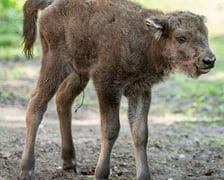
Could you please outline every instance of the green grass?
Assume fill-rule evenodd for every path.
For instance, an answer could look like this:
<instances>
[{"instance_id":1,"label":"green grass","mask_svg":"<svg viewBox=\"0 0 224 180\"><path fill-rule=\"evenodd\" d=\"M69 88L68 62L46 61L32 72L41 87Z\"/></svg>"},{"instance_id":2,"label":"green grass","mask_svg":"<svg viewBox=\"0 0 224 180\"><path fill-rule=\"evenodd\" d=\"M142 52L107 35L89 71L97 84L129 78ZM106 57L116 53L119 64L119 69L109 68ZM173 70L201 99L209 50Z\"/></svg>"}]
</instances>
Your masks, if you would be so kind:
<instances>
[{"instance_id":1,"label":"green grass","mask_svg":"<svg viewBox=\"0 0 224 180\"><path fill-rule=\"evenodd\" d=\"M11 95L7 92L0 92L0 97L3 99L8 99L10 96Z\"/></svg>"},{"instance_id":2,"label":"green grass","mask_svg":"<svg viewBox=\"0 0 224 180\"><path fill-rule=\"evenodd\" d=\"M224 146L224 138L209 138L208 141L213 144L220 146Z\"/></svg>"},{"instance_id":3,"label":"green grass","mask_svg":"<svg viewBox=\"0 0 224 180\"><path fill-rule=\"evenodd\" d=\"M169 111L165 111L176 115L180 114L186 117L196 117L201 120L222 120L224 116L224 111L223 113L224 105L224 95L223 97L224 88L223 79L213 80L205 80L203 79L193 80L181 75L175 75L170 78L175 83L174 85L175 87L162 92L158 95L162 98L166 99L165 105L169 104ZM165 98L169 97L169 99Z\"/></svg>"}]
</instances>

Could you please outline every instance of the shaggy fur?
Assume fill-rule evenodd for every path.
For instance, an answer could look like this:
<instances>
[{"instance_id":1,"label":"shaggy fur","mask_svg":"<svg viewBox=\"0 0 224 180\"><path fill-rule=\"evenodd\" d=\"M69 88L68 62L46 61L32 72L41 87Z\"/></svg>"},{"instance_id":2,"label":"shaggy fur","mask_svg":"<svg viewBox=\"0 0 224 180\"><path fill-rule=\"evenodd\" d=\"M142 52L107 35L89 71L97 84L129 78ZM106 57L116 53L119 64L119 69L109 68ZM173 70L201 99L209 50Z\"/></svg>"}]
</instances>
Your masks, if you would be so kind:
<instances>
[{"instance_id":1,"label":"shaggy fur","mask_svg":"<svg viewBox=\"0 0 224 180\"><path fill-rule=\"evenodd\" d=\"M206 73L214 66L215 57L209 48L207 29L204 23L204 17L188 12L176 12L165 14L159 11L148 10L126 1L116 0L111 1L71 0L27 0L24 6L24 51L29 58L32 54L32 50L36 36L36 23L38 10L43 9L39 22L40 36L43 54L42 64L38 81L28 107L26 119L27 127L26 143L21 163L19 179L34 179L34 145L37 130L47 106L48 101L56 94L57 108L59 118L62 141L62 149L63 169L76 169L75 150L73 144L71 132L71 106L76 96L84 89L90 78L93 79L98 98L101 118L101 150L95 173L95 179L107 179L109 175L111 150L116 139L120 128L119 117L119 108L121 96L125 95L128 99L128 115L135 148L136 162L136 178L140 180L151 178L147 162L146 148L148 137L147 119L150 103L152 86L174 71L180 71L195 79L201 74Z\"/></svg>"}]
</instances>

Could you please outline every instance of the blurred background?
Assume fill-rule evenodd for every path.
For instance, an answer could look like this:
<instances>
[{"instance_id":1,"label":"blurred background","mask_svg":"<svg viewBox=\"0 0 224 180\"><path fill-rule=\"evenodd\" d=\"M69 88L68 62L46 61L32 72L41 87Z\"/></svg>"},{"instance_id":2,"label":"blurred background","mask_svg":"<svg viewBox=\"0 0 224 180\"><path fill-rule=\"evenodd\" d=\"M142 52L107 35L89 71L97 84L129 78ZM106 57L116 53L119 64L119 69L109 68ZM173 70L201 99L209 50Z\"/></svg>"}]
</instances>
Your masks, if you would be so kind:
<instances>
[{"instance_id":1,"label":"blurred background","mask_svg":"<svg viewBox=\"0 0 224 180\"><path fill-rule=\"evenodd\" d=\"M143 5L148 8L150 8L162 10L165 12L173 11L178 10L191 11L195 13L203 15L208 19L207 24L209 28L210 32L210 35L216 36L224 34L224 31L222 27L224 22L224 4L223 0L207 0L206 2L202 0L170 0L172 1L160 0L159 2L155 0L133 0L133 1Z\"/></svg>"},{"instance_id":2,"label":"blurred background","mask_svg":"<svg viewBox=\"0 0 224 180\"><path fill-rule=\"evenodd\" d=\"M196 179L206 179L210 176L214 179L223 179L224 175L224 147L224 139L223 135L224 129L224 0L132 0L147 8L157 9L166 12L181 10L189 11L206 16L209 35L210 46L217 57L217 62L215 67L212 71L196 80L191 79L179 74L170 76L166 81L157 85L153 88L152 103L149 118L149 134L150 140L148 148L152 169L152 173L159 179L190 179L190 177L196 177ZM0 178L7 179L14 179L18 172L18 167L24 143L25 131L25 113L28 101L38 75L40 64L41 55L40 46L38 39L35 47L33 60L27 60L22 51L22 28L23 20L22 7L25 0L0 0L0 138ZM78 153L82 154L88 161L83 163L82 170L91 166L93 170L89 173L92 174L94 170L96 160L91 162L92 154L99 146L98 130L99 116L95 92L93 90L93 85L90 81L85 91L84 105L76 113L75 111L82 103L83 93L78 97L73 106L73 112L75 115L73 122L74 133L80 136L74 136L76 142L79 146ZM55 107L54 99L49 103L48 110L44 116L49 120L42 122L40 130L42 141L39 138L37 144L41 144L43 148L44 155L39 154L39 158L48 163L39 163L38 169L42 168L41 175L54 175L58 162L53 160L55 157L55 152L60 153L60 143L57 117ZM120 168L130 166L126 174L123 172L125 177L130 176L133 180L135 171L134 158L129 151L132 146L129 131L127 116L127 101L123 98L120 112L122 125L123 125L120 142L118 142L119 149L115 152L120 155L113 170L114 175ZM45 169L49 169L49 161L52 165L52 171L46 173ZM118 165L123 161L122 157L128 157L124 164ZM88 148L84 145L88 144Z\"/></svg>"}]
</instances>

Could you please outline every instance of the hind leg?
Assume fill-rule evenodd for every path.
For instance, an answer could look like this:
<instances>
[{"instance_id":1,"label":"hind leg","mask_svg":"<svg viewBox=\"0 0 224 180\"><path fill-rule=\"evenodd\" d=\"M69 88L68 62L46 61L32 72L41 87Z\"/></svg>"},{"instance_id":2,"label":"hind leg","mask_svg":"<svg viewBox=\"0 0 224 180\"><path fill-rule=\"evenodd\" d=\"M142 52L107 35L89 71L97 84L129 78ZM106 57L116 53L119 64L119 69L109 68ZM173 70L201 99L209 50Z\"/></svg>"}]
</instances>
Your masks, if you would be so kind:
<instances>
[{"instance_id":1,"label":"hind leg","mask_svg":"<svg viewBox=\"0 0 224 180\"><path fill-rule=\"evenodd\" d=\"M86 86L89 80L88 76L80 76L74 73L73 73L68 76L60 86L56 94L57 109L58 115L60 122L61 140L62 144L62 153L63 165L63 169L67 170L68 169L72 169L76 172L77 172L76 167L76 162L75 151L72 138L71 122L72 116L71 107L74 100L76 96L80 94Z\"/></svg>"},{"instance_id":2,"label":"hind leg","mask_svg":"<svg viewBox=\"0 0 224 180\"><path fill-rule=\"evenodd\" d=\"M28 107L26 117L26 140L21 162L20 167L20 174L18 179L34 179L34 167L35 165L34 148L36 136L37 131L43 117L44 112L46 111L48 102L52 98L56 91L59 85L62 80L61 75L62 68L61 63L55 56L49 55L45 55L42 61L41 71L40 72L38 81L34 92L31 97Z\"/></svg>"}]
</instances>

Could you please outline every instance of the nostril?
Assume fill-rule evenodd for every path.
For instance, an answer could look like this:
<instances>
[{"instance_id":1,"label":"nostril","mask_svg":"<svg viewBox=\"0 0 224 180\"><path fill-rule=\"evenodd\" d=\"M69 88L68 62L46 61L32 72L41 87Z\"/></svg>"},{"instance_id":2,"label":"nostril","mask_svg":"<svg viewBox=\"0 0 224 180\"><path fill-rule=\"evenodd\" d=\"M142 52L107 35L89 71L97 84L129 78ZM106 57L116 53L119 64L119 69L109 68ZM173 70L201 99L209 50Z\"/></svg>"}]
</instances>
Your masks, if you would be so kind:
<instances>
[{"instance_id":1,"label":"nostril","mask_svg":"<svg viewBox=\"0 0 224 180\"><path fill-rule=\"evenodd\" d=\"M216 61L216 57L213 57L212 60L214 63Z\"/></svg>"},{"instance_id":2,"label":"nostril","mask_svg":"<svg viewBox=\"0 0 224 180\"><path fill-rule=\"evenodd\" d=\"M213 61L212 62L209 58L209 60L207 59L203 59L202 62L207 65L210 65Z\"/></svg>"},{"instance_id":3,"label":"nostril","mask_svg":"<svg viewBox=\"0 0 224 180\"><path fill-rule=\"evenodd\" d=\"M212 53L206 53L201 55L199 60L201 67L208 68L213 68L215 64L216 58L216 56Z\"/></svg>"},{"instance_id":4,"label":"nostril","mask_svg":"<svg viewBox=\"0 0 224 180\"><path fill-rule=\"evenodd\" d=\"M214 66L215 60L211 59L203 59L202 61L204 65L208 66L209 67Z\"/></svg>"}]
</instances>

